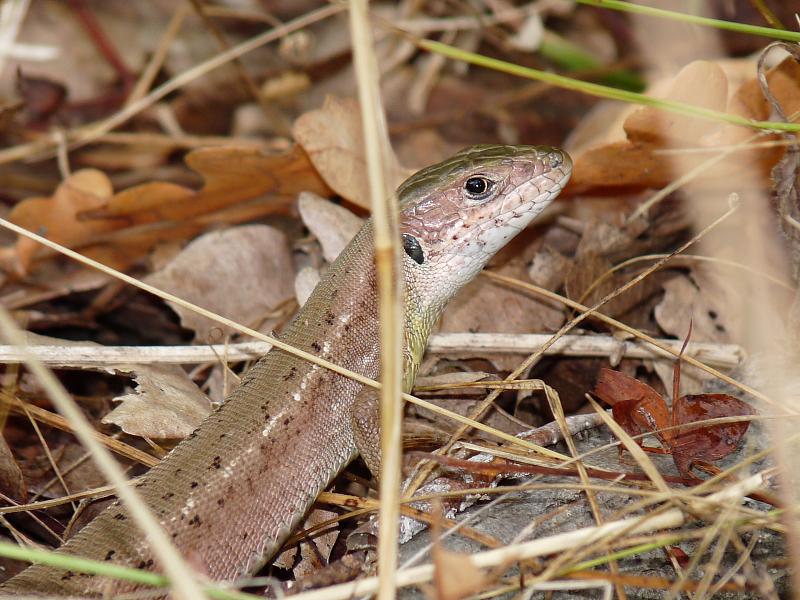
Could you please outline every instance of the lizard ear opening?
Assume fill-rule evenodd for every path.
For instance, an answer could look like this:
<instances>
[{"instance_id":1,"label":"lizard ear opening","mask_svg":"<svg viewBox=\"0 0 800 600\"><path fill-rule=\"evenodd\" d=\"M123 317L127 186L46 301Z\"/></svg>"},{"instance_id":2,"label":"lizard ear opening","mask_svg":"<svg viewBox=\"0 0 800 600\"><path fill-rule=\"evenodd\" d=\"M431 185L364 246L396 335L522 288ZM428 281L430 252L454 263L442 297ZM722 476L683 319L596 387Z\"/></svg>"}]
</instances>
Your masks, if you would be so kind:
<instances>
[{"instance_id":1,"label":"lizard ear opening","mask_svg":"<svg viewBox=\"0 0 800 600\"><path fill-rule=\"evenodd\" d=\"M424 253L420 244L416 237L409 234L402 234L403 242L403 247L406 254L418 264L423 264L424 260Z\"/></svg>"}]
</instances>

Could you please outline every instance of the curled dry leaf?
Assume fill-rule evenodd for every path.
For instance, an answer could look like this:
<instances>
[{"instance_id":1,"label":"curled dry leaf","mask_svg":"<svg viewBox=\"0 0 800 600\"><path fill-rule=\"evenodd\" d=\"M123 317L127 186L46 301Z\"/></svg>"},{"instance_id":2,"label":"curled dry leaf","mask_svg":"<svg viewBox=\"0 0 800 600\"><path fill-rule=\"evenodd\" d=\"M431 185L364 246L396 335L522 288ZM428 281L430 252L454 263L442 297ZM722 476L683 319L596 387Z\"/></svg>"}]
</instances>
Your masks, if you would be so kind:
<instances>
[{"instance_id":1,"label":"curled dry leaf","mask_svg":"<svg viewBox=\"0 0 800 600\"><path fill-rule=\"evenodd\" d=\"M293 283L294 275L291 254L286 236L275 228L264 225L248 225L205 234L194 240L164 268L146 278L147 282L244 325L254 325L294 295ZM182 325L196 333L195 339L203 344L209 341L233 333L228 328L184 308L170 304L180 317Z\"/></svg>"},{"instance_id":2,"label":"curled dry leaf","mask_svg":"<svg viewBox=\"0 0 800 600\"><path fill-rule=\"evenodd\" d=\"M210 402L179 365L116 365L112 367L102 367L91 365L81 368L106 373L122 373L131 376L139 385L134 392L113 399L121 404L106 416L102 422L119 425L126 433L154 438L183 438L193 431L210 411ZM26 345L100 346L93 342L58 339L26 332L25 337ZM75 367L75 363L70 363L70 367Z\"/></svg>"},{"instance_id":3,"label":"curled dry leaf","mask_svg":"<svg viewBox=\"0 0 800 600\"><path fill-rule=\"evenodd\" d=\"M205 185L196 190L165 182L149 182L114 194L108 177L100 171L90 169L76 172L61 184L52 197L29 198L17 204L8 217L15 223L112 266L124 268L148 252L160 241L188 238L215 224L241 222L272 214L290 212L296 194L304 190L325 194L329 191L301 148L294 146L282 154L266 154L251 147L216 147L197 150L187 155L185 162L202 176ZM14 247L0 249L0 264L24 274L29 270L34 259L46 255L40 245L21 237Z\"/></svg>"},{"instance_id":4,"label":"curled dry leaf","mask_svg":"<svg viewBox=\"0 0 800 600\"><path fill-rule=\"evenodd\" d=\"M619 188L661 188L698 164L696 156L660 155L659 150L670 148L710 147L739 143L753 133L741 127L663 111L653 107L642 107L631 113L623 124L627 139L590 147L576 155L574 173L568 189L573 193L608 190ZM695 61L680 71L663 97L756 120L768 119L769 108L754 78L739 87L728 100L729 79L718 64L705 61ZM800 66L791 59L787 59L766 74L770 85L788 115L800 109ZM747 160L759 166L765 181L782 149L750 149L736 164L720 164L707 170L700 179L705 182L722 181L729 183L737 164Z\"/></svg>"},{"instance_id":5,"label":"curled dry leaf","mask_svg":"<svg viewBox=\"0 0 800 600\"><path fill-rule=\"evenodd\" d=\"M669 426L669 410L662 396L648 385L618 371L604 368L600 372L593 394L611 406L614 419L630 436L636 436L650 432L656 433L662 443L661 435L670 436L671 432L660 433L660 429ZM643 447L643 440L639 439L639 444Z\"/></svg>"},{"instance_id":6,"label":"curled dry leaf","mask_svg":"<svg viewBox=\"0 0 800 600\"><path fill-rule=\"evenodd\" d=\"M735 450L749 427L749 420L692 427L675 427L721 417L741 417L754 414L751 407L737 398L724 394L708 394L683 396L674 401L671 412L664 398L649 386L620 372L609 369L602 369L593 394L611 406L614 418L628 434L634 436L646 433L653 433L661 444L661 448L645 447L641 438L637 441L646 450L658 453L671 454L680 474L692 480L696 479L690 472L693 463L699 461L714 461L726 457Z\"/></svg>"},{"instance_id":7,"label":"curled dry leaf","mask_svg":"<svg viewBox=\"0 0 800 600\"><path fill-rule=\"evenodd\" d=\"M294 137L308 154L314 166L328 185L340 196L364 208L370 208L370 197L367 176L365 149L362 127L358 104L354 100L331 97L327 98L322 108L310 111L300 116L296 121L292 132ZM400 165L394 155L389 157L390 165L389 178L392 189L396 188L411 172Z\"/></svg>"}]
</instances>

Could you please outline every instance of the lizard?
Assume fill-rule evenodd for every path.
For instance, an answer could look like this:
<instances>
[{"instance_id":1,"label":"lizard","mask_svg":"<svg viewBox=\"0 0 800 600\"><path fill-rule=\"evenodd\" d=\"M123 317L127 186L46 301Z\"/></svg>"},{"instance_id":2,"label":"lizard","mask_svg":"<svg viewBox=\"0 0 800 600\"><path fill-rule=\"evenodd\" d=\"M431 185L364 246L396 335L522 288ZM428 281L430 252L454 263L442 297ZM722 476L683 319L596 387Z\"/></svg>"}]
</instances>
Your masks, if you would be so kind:
<instances>
[{"instance_id":1,"label":"lizard","mask_svg":"<svg viewBox=\"0 0 800 600\"><path fill-rule=\"evenodd\" d=\"M380 448L376 391L358 382L274 347L254 364L220 408L210 414L196 430L136 483L139 494L192 566L209 580L230 581L251 574L272 559L323 489L360 452L374 475L378 475ZM568 182L573 167L567 152L546 146L479 145L466 148L449 159L416 172L397 188L404 285L404 390L411 390L429 335L449 300L508 242L548 206ZM372 379L379 377L380 352L377 285L371 219L364 226L336 260L279 339ZM159 569L149 546L118 499L56 551L143 569ZM0 586L0 597L70 594L94 597L141 590L137 584L34 564Z\"/></svg>"}]
</instances>

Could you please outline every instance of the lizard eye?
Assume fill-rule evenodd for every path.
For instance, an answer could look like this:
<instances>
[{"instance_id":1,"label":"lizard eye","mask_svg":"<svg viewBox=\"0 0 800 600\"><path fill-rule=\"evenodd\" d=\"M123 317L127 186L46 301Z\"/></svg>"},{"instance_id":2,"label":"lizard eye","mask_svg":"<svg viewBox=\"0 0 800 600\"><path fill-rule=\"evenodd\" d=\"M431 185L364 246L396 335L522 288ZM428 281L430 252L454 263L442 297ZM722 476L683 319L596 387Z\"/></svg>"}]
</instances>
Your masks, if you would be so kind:
<instances>
[{"instance_id":1,"label":"lizard eye","mask_svg":"<svg viewBox=\"0 0 800 600\"><path fill-rule=\"evenodd\" d=\"M482 200L488 196L494 184L495 183L483 176L474 176L466 180L464 187L468 197L475 200Z\"/></svg>"},{"instance_id":2,"label":"lizard eye","mask_svg":"<svg viewBox=\"0 0 800 600\"><path fill-rule=\"evenodd\" d=\"M422 264L424 261L424 253L420 244L416 237L408 234L402 234L403 242L403 247L406 254L418 264Z\"/></svg>"}]
</instances>

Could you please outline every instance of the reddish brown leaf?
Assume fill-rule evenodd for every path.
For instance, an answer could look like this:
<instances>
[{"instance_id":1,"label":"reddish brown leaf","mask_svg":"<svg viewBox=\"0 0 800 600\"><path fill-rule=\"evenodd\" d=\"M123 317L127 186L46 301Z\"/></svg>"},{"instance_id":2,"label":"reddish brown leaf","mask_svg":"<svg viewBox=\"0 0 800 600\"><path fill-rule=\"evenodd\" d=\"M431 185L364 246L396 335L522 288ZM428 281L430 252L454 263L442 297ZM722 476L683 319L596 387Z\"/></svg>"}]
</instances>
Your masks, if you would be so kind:
<instances>
[{"instance_id":1,"label":"reddish brown leaf","mask_svg":"<svg viewBox=\"0 0 800 600\"><path fill-rule=\"evenodd\" d=\"M611 406L614 418L627 433L633 436L649 432L655 433L664 449L646 448L649 452L670 453L681 476L694 480L698 480L690 472L694 461L714 461L725 457L734 451L749 427L749 421L695 427L688 430L684 428L660 431L673 425L683 425L716 418L744 416L754 414L750 406L734 397L722 394L689 395L681 397L675 402L672 415L662 396L649 386L620 372L608 369L602 369L593 394ZM676 373L679 378L679 368L676 364Z\"/></svg>"},{"instance_id":2,"label":"reddish brown leaf","mask_svg":"<svg viewBox=\"0 0 800 600\"><path fill-rule=\"evenodd\" d=\"M673 441L673 457L680 473L688 476L692 462L696 460L709 461L719 460L731 454L737 447L749 427L749 421L702 426L688 430L682 428L675 433ZM754 414L751 407L737 398L724 394L683 395L673 406L675 424L683 425L716 418L746 416Z\"/></svg>"},{"instance_id":3,"label":"reddish brown leaf","mask_svg":"<svg viewBox=\"0 0 800 600\"><path fill-rule=\"evenodd\" d=\"M670 422L668 408L662 396L649 386L618 371L604 368L601 372L594 390L593 394L608 404L612 406L612 412L615 419L629 435L635 436L647 432L655 433L661 442L666 446L671 438L670 432L663 432L659 431L669 426ZM641 446L642 440L638 440Z\"/></svg>"},{"instance_id":4,"label":"reddish brown leaf","mask_svg":"<svg viewBox=\"0 0 800 600\"><path fill-rule=\"evenodd\" d=\"M687 567L689 563L690 559L689 555L685 552L678 546L670 546L667 550L672 557L676 560L681 567Z\"/></svg>"}]
</instances>

